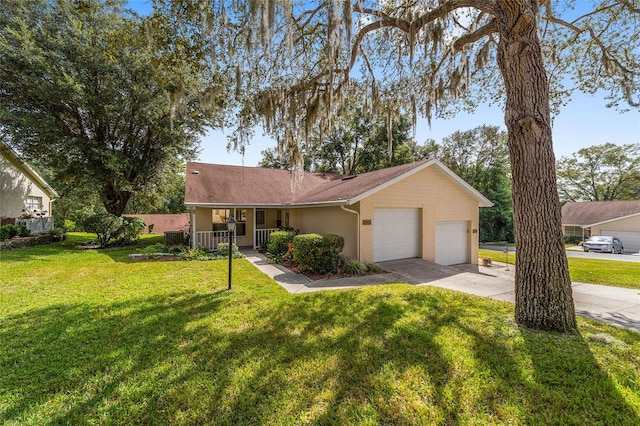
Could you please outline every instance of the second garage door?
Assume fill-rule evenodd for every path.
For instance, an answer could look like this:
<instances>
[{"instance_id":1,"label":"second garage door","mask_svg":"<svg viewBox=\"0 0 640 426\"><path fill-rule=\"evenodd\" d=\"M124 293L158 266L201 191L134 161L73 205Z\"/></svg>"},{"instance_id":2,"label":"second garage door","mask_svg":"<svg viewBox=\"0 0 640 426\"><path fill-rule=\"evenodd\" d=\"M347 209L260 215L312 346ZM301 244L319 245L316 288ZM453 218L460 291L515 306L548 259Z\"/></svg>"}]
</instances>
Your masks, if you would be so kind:
<instances>
[{"instance_id":1,"label":"second garage door","mask_svg":"<svg viewBox=\"0 0 640 426\"><path fill-rule=\"evenodd\" d=\"M420 257L420 245L421 241L420 222L420 213L419 209L374 209L374 216L373 226L374 262L402 259L407 258Z\"/></svg>"},{"instance_id":2,"label":"second garage door","mask_svg":"<svg viewBox=\"0 0 640 426\"><path fill-rule=\"evenodd\" d=\"M635 253L640 252L640 232L632 232L614 231L602 230L600 233L601 235L614 236L618 237L622 242L623 247L625 252L633 252Z\"/></svg>"},{"instance_id":3,"label":"second garage door","mask_svg":"<svg viewBox=\"0 0 640 426\"><path fill-rule=\"evenodd\" d=\"M438 222L436 225L436 251L435 262L444 265L452 265L465 263L469 263L469 241L466 221L453 221L451 222Z\"/></svg>"}]
</instances>

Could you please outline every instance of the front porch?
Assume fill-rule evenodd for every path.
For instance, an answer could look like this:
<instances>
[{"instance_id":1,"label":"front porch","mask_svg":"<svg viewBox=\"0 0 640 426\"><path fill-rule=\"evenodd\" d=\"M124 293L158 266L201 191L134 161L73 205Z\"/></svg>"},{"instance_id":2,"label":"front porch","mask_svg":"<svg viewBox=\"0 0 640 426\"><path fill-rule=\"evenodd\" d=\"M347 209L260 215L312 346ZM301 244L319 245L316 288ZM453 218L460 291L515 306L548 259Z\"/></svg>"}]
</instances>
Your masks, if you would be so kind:
<instances>
[{"instance_id":1,"label":"front porch","mask_svg":"<svg viewBox=\"0 0 640 426\"><path fill-rule=\"evenodd\" d=\"M237 222L234 243L240 247L250 247L256 250L262 247L268 240L271 233L283 226L288 226L289 211L277 208L267 208L247 207L219 208L193 207L190 212L191 226L191 246L207 248L211 250L217 249L218 244L229 242L229 237L226 222L232 216Z\"/></svg>"},{"instance_id":2,"label":"front porch","mask_svg":"<svg viewBox=\"0 0 640 426\"><path fill-rule=\"evenodd\" d=\"M192 239L192 247L198 247L207 248L211 250L216 250L219 243L227 243L229 240L229 231L196 231L195 239ZM257 250L263 246L268 240L271 233L277 230L277 228L270 228L268 229L258 229L254 231L253 245L247 247L251 247L255 250ZM240 247L246 247L247 245L238 243L239 238L234 235L234 243Z\"/></svg>"}]
</instances>

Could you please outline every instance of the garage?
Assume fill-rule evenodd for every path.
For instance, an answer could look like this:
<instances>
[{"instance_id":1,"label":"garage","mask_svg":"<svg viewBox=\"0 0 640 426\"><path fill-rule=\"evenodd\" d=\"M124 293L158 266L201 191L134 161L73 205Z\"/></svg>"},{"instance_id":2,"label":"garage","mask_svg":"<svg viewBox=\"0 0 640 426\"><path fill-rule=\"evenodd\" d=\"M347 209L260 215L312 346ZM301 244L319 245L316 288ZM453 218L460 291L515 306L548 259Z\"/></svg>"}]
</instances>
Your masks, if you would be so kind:
<instances>
[{"instance_id":1,"label":"garage","mask_svg":"<svg viewBox=\"0 0 640 426\"><path fill-rule=\"evenodd\" d=\"M436 231L435 262L444 265L452 265L465 263L469 263L469 246L468 227L466 221L451 221L447 222L438 222L436 225Z\"/></svg>"},{"instance_id":2,"label":"garage","mask_svg":"<svg viewBox=\"0 0 640 426\"><path fill-rule=\"evenodd\" d=\"M420 209L374 209L373 230L374 258L374 262L420 257L421 238L420 213Z\"/></svg>"},{"instance_id":3,"label":"garage","mask_svg":"<svg viewBox=\"0 0 640 426\"><path fill-rule=\"evenodd\" d=\"M619 238L622 242L625 252L640 252L640 232L611 231L607 230L603 230L599 233L602 235L611 236L615 236Z\"/></svg>"}]
</instances>

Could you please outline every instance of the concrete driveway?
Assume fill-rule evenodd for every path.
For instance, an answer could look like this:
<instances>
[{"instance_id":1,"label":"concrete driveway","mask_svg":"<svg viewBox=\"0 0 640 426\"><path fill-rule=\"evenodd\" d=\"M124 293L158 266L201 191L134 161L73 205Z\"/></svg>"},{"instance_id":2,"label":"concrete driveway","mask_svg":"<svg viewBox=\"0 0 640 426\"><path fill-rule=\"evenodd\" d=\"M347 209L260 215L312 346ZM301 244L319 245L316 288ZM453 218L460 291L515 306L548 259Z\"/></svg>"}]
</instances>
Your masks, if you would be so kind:
<instances>
[{"instance_id":1,"label":"concrete driveway","mask_svg":"<svg viewBox=\"0 0 640 426\"><path fill-rule=\"evenodd\" d=\"M508 270L504 264L487 267L471 265L445 266L437 265L421 259L408 259L381 263L383 268L406 278L408 282L419 285L431 285L503 301L515 302L514 284L515 280L515 267L511 265ZM576 313L581 316L630 329L640 332L640 290L581 283L572 283L573 295ZM441 277L434 280L434 270Z\"/></svg>"},{"instance_id":2,"label":"concrete driveway","mask_svg":"<svg viewBox=\"0 0 640 426\"><path fill-rule=\"evenodd\" d=\"M295 273L279 265L269 264L263 255L253 251L246 253L247 259L263 272L271 277L290 293L301 293L328 290L345 289L371 285L402 282L419 286L430 285L503 301L514 302L515 267L495 264L492 268L467 264L454 266L445 266L417 258L385 262L379 264L387 273L365 276L313 281L303 275ZM577 314L589 318L630 329L640 332L640 290L627 289L589 284L573 283L573 295Z\"/></svg>"}]
</instances>

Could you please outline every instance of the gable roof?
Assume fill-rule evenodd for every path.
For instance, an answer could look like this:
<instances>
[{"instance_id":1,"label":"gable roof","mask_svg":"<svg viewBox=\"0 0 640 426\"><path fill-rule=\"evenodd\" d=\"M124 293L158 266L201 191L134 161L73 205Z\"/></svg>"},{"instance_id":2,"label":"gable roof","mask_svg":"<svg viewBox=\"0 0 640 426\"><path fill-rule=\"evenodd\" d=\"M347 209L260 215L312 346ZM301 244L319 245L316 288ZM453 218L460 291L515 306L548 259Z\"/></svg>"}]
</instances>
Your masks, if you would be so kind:
<instances>
[{"instance_id":1,"label":"gable roof","mask_svg":"<svg viewBox=\"0 0 640 426\"><path fill-rule=\"evenodd\" d=\"M490 201L436 159L420 161L352 176L324 173L304 172L302 179L297 182L288 170L222 165L192 162L187 163L185 195L185 204L189 206L213 207L218 206L244 206L263 207L288 205L294 207L329 205L351 205L403 179L428 167L435 167L441 170L479 202L481 207L488 207L493 205Z\"/></svg>"},{"instance_id":2,"label":"gable roof","mask_svg":"<svg viewBox=\"0 0 640 426\"><path fill-rule=\"evenodd\" d=\"M59 197L58 193L34 170L10 147L2 141L0 139L0 154L19 170L32 182L36 185L53 200L54 199Z\"/></svg>"},{"instance_id":3,"label":"gable roof","mask_svg":"<svg viewBox=\"0 0 640 426\"><path fill-rule=\"evenodd\" d=\"M635 216L640 215L640 200L629 200L627 201L612 201L590 202L568 202L562 208L562 225L569 225L587 227Z\"/></svg>"}]
</instances>

